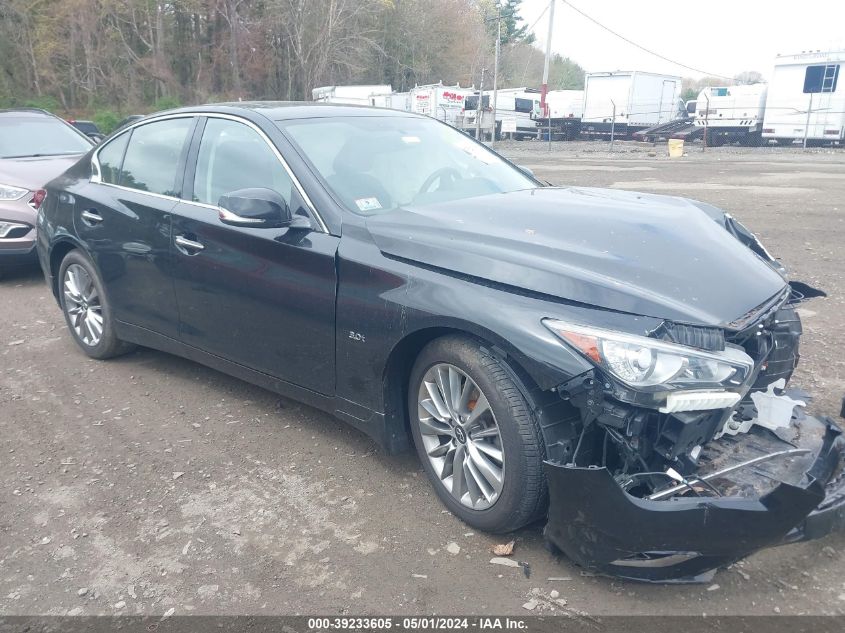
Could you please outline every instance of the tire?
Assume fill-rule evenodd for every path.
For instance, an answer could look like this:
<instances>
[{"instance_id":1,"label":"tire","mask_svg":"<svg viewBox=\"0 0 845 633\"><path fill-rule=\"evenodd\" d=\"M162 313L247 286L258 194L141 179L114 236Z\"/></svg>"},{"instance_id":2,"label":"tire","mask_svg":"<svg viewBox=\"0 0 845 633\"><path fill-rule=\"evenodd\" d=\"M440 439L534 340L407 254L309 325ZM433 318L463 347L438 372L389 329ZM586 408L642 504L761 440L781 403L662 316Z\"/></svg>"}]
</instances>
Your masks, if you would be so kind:
<instances>
[{"instance_id":1,"label":"tire","mask_svg":"<svg viewBox=\"0 0 845 633\"><path fill-rule=\"evenodd\" d=\"M717 134L711 131L707 135L707 147L720 147L724 145L726 141L726 137L722 135Z\"/></svg>"},{"instance_id":2,"label":"tire","mask_svg":"<svg viewBox=\"0 0 845 633\"><path fill-rule=\"evenodd\" d=\"M424 348L416 360L410 376L408 401L412 435L421 463L439 498L450 511L470 526L487 532L502 533L513 531L544 516L548 503L547 485L542 466L545 450L538 424L528 403L501 361L484 349L479 341L464 336L448 336L434 341ZM433 399L426 405L422 404L432 385L438 389L432 375L452 376L453 367L477 388L475 400L467 399L465 420L466 432L459 431L453 421L445 423L429 414ZM480 491L479 478L471 472L482 473L475 464L498 463L491 455L499 448L502 456L500 490L491 503L483 493L473 502L473 492ZM454 463L462 463L463 484L455 478ZM429 452L439 453L447 443L452 449L442 457L430 457ZM467 384L463 381L460 393L462 397ZM486 399L490 409L480 409ZM451 433L439 434L440 429L450 429ZM442 478L443 473L452 471L450 478ZM499 433L491 438L493 425ZM436 424L438 431L432 432L431 424ZM476 410L483 412L473 421ZM435 392L443 398L443 390Z\"/></svg>"},{"instance_id":3,"label":"tire","mask_svg":"<svg viewBox=\"0 0 845 633\"><path fill-rule=\"evenodd\" d=\"M91 261L80 250L72 250L65 256L60 265L58 279L60 304L68 327L74 340L88 357L102 360L122 355L134 349L133 345L120 340L115 332L111 308L99 274ZM98 321L93 316L89 319L88 314L100 315L100 330L98 334L96 325L90 325Z\"/></svg>"},{"instance_id":4,"label":"tire","mask_svg":"<svg viewBox=\"0 0 845 633\"><path fill-rule=\"evenodd\" d=\"M760 147L766 144L765 140L762 137L761 133L749 133L742 137L741 145L747 147Z\"/></svg>"}]
</instances>

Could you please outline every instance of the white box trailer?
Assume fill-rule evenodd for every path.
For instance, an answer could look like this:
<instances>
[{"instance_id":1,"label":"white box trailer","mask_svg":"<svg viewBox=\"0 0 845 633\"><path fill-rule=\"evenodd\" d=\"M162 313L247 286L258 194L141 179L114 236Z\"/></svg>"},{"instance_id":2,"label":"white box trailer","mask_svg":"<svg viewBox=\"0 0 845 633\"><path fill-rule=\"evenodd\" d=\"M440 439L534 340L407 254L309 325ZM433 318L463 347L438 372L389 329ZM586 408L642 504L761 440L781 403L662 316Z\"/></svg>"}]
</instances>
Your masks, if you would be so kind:
<instances>
[{"instance_id":1,"label":"white box trailer","mask_svg":"<svg viewBox=\"0 0 845 633\"><path fill-rule=\"evenodd\" d=\"M524 87L498 89L496 97L496 123L502 134L507 133L517 140L536 137L537 130L533 115L539 104L540 96L539 90ZM474 134L479 95L476 91L465 98L460 123L460 127ZM492 112L493 98L493 91L484 91L482 103L482 112Z\"/></svg>"},{"instance_id":2,"label":"white box trailer","mask_svg":"<svg viewBox=\"0 0 845 633\"><path fill-rule=\"evenodd\" d=\"M369 97L369 105L375 107L399 110L404 111L409 111L410 106L409 93L404 91L404 93L374 94Z\"/></svg>"},{"instance_id":3,"label":"white box trailer","mask_svg":"<svg viewBox=\"0 0 845 633\"><path fill-rule=\"evenodd\" d=\"M616 135L623 137L629 136L634 132L674 120L678 115L678 107L681 90L681 77L640 71L587 72L585 80L584 110L581 125L581 133L588 135L609 135L613 126Z\"/></svg>"},{"instance_id":4,"label":"white box trailer","mask_svg":"<svg viewBox=\"0 0 845 633\"><path fill-rule=\"evenodd\" d=\"M694 126L707 129L707 145L719 145L729 142L738 141L746 145L759 145L762 139L762 133L767 94L767 84L760 84L706 87L701 90L696 100L694 119Z\"/></svg>"},{"instance_id":5,"label":"white box trailer","mask_svg":"<svg viewBox=\"0 0 845 633\"><path fill-rule=\"evenodd\" d=\"M460 85L448 86L440 83L413 87L409 95L411 112L427 115L455 126L463 110L465 98L475 92L469 88L461 88Z\"/></svg>"},{"instance_id":6,"label":"white box trailer","mask_svg":"<svg viewBox=\"0 0 845 633\"><path fill-rule=\"evenodd\" d=\"M576 119L580 120L583 115L585 90L552 90L547 93L546 100L550 118L555 119Z\"/></svg>"},{"instance_id":7,"label":"white box trailer","mask_svg":"<svg viewBox=\"0 0 845 633\"><path fill-rule=\"evenodd\" d=\"M827 142L845 143L845 77L841 76L840 70L845 61L845 51L813 52L777 57L768 89L768 95L762 133L763 139L776 139L780 142L790 143L797 139L806 139L812 144Z\"/></svg>"},{"instance_id":8,"label":"white box trailer","mask_svg":"<svg viewBox=\"0 0 845 633\"><path fill-rule=\"evenodd\" d=\"M321 102L360 105L372 105L371 98L375 95L383 95L392 93L392 86L388 85L350 85L346 86L325 86L312 89L312 101Z\"/></svg>"}]
</instances>

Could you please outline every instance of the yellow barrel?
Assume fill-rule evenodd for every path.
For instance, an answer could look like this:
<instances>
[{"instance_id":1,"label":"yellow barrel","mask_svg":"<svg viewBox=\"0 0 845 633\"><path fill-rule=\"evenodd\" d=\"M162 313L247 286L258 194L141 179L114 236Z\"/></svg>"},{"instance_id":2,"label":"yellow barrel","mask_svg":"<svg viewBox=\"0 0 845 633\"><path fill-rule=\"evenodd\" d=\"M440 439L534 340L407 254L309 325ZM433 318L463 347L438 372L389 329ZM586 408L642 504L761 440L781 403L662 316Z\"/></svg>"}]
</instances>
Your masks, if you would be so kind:
<instances>
[{"instance_id":1,"label":"yellow barrel","mask_svg":"<svg viewBox=\"0 0 845 633\"><path fill-rule=\"evenodd\" d=\"M682 157L684 152L684 139L668 139L668 152L670 158L675 158Z\"/></svg>"}]
</instances>

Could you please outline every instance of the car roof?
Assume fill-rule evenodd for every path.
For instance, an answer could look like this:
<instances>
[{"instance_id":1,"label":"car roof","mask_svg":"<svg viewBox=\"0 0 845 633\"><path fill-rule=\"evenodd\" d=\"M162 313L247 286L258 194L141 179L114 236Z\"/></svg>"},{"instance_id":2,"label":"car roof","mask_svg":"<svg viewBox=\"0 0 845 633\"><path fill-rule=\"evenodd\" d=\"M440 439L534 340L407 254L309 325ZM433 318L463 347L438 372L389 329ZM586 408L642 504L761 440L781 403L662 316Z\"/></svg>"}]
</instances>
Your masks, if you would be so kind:
<instances>
[{"instance_id":1,"label":"car roof","mask_svg":"<svg viewBox=\"0 0 845 633\"><path fill-rule=\"evenodd\" d=\"M179 113L200 113L204 112L234 114L246 111L257 113L271 120L277 121L312 118L386 116L421 118L421 116L413 113L361 105L313 102L255 101L253 102L238 102L220 103L181 108L169 111L168 114ZM156 113L156 117L165 113Z\"/></svg>"},{"instance_id":2,"label":"car roof","mask_svg":"<svg viewBox=\"0 0 845 633\"><path fill-rule=\"evenodd\" d=\"M60 118L55 115L45 110L37 108L31 108L26 107L22 108L16 108L0 109L0 117L9 117L13 116L18 117L23 116L35 118L43 117L56 118Z\"/></svg>"}]
</instances>

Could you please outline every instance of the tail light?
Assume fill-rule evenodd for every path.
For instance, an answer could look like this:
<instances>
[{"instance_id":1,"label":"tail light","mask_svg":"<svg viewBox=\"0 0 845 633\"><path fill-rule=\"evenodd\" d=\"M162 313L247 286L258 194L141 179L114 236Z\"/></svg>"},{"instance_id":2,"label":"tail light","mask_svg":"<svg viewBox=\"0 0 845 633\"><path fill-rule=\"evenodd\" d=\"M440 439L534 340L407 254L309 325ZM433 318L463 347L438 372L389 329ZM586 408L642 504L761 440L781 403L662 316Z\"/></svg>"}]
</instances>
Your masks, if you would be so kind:
<instances>
[{"instance_id":1,"label":"tail light","mask_svg":"<svg viewBox=\"0 0 845 633\"><path fill-rule=\"evenodd\" d=\"M772 134L776 131L772 128L764 128L762 131L763 133Z\"/></svg>"},{"instance_id":2,"label":"tail light","mask_svg":"<svg viewBox=\"0 0 845 633\"><path fill-rule=\"evenodd\" d=\"M46 190L42 189L37 189L39 190L34 191L33 195L28 202L29 206L35 210L38 210L46 198L47 194Z\"/></svg>"}]
</instances>

